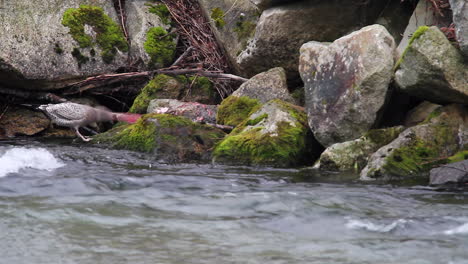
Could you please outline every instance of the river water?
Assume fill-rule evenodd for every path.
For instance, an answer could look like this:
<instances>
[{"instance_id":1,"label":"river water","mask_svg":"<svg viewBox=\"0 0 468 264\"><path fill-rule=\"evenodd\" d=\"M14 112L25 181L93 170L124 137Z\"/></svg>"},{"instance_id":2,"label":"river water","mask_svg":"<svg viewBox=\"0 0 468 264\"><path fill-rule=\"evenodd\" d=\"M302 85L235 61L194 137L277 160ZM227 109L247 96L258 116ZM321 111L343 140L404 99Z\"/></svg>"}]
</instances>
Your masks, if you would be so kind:
<instances>
[{"instance_id":1,"label":"river water","mask_svg":"<svg viewBox=\"0 0 468 264\"><path fill-rule=\"evenodd\" d=\"M216 166L209 164L161 164L138 153L103 149L67 140L63 142L8 141L0 142L0 264L65 263L217 263L407 263L468 263L468 210L467 195L462 192L439 191L423 186L412 187L369 184L347 179L346 175L321 175L311 170Z\"/></svg>"}]
</instances>

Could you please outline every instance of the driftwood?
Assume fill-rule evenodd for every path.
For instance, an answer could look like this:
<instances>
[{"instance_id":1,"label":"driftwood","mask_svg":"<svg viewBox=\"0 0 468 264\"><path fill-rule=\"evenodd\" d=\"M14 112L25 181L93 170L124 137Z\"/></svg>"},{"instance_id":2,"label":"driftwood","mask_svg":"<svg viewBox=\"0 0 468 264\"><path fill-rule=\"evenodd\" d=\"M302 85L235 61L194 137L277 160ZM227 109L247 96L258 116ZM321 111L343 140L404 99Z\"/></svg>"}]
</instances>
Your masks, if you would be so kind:
<instances>
[{"instance_id":1,"label":"driftwood","mask_svg":"<svg viewBox=\"0 0 468 264\"><path fill-rule=\"evenodd\" d=\"M92 89L110 85L115 83L144 78L149 79L155 74L177 75L190 74L220 79L229 79L234 80L239 82L243 82L247 81L247 79L236 75L219 72L209 71L204 71L201 67L193 68L183 68L172 67L168 68L151 71L137 72L111 74L105 74L88 78L82 81L77 82L70 85L63 93L64 95L68 95L80 93Z\"/></svg>"}]
</instances>

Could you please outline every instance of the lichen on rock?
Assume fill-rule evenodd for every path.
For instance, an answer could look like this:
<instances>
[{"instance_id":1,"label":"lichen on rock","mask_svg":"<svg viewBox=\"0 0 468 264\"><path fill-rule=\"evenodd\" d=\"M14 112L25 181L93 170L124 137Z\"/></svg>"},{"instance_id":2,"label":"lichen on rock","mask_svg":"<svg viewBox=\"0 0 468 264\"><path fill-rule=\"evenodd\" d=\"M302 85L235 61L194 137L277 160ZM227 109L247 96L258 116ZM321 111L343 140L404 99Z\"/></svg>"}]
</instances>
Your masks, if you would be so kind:
<instances>
[{"instance_id":1,"label":"lichen on rock","mask_svg":"<svg viewBox=\"0 0 468 264\"><path fill-rule=\"evenodd\" d=\"M93 37L85 32L85 27L88 26L96 33L95 40L101 49L102 50L101 55L104 62L111 63L117 51L117 49L124 52L128 51L128 44L118 24L105 14L101 7L86 5L80 5L80 8L70 8L65 11L63 15L62 22L63 25L69 28L69 32L73 38L78 44L80 48L85 48L92 47L94 42Z\"/></svg>"}]
</instances>

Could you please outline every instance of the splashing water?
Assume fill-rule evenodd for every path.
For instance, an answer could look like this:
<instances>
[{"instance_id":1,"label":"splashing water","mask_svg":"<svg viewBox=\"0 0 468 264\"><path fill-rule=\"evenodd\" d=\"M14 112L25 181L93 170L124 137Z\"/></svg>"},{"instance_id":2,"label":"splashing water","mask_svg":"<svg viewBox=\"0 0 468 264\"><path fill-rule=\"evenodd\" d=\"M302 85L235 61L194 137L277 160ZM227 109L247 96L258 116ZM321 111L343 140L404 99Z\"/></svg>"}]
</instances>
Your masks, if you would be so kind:
<instances>
[{"instance_id":1,"label":"splashing water","mask_svg":"<svg viewBox=\"0 0 468 264\"><path fill-rule=\"evenodd\" d=\"M43 148L31 148L17 147L7 150L0 158L0 177L4 177L10 173L14 173L18 172L22 169L27 168L50 171L65 165L55 158L50 152Z\"/></svg>"}]
</instances>

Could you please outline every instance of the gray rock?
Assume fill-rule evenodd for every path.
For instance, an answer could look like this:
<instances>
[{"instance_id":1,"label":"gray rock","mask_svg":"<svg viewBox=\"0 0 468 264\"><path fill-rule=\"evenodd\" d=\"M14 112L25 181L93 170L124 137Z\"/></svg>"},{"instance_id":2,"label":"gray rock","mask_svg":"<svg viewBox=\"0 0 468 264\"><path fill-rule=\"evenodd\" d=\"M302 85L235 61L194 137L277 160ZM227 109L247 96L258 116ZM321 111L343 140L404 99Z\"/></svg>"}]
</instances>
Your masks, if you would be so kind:
<instances>
[{"instance_id":1,"label":"gray rock","mask_svg":"<svg viewBox=\"0 0 468 264\"><path fill-rule=\"evenodd\" d=\"M368 160L371 155L380 148L386 145L395 139L403 130L403 126L389 128L372 130L371 130L363 136L355 140L334 144L326 149L321 155L319 160L313 167L330 171L350 171L352 170L359 171L366 166Z\"/></svg>"},{"instance_id":2,"label":"gray rock","mask_svg":"<svg viewBox=\"0 0 468 264\"><path fill-rule=\"evenodd\" d=\"M309 124L315 136L320 143L325 146L358 138L368 131L377 122L379 111L383 108L388 92L388 87L392 77L395 45L392 37L382 25L372 25L341 38L329 45L316 42L308 42L301 47L299 72L305 84L306 109L309 120Z\"/></svg>"},{"instance_id":3,"label":"gray rock","mask_svg":"<svg viewBox=\"0 0 468 264\"><path fill-rule=\"evenodd\" d=\"M283 68L278 67L269 70L269 71L258 74L250 79L246 82L241 85L232 95L239 97L243 96L247 96L251 98L259 100L261 103L265 103L271 100L275 99L279 99L290 103L294 103L294 99L292 97L289 93L286 80L286 74Z\"/></svg>"},{"instance_id":4,"label":"gray rock","mask_svg":"<svg viewBox=\"0 0 468 264\"><path fill-rule=\"evenodd\" d=\"M430 172L430 184L433 185L456 184L459 183L468 183L468 159L463 161L449 164L436 168L432 169Z\"/></svg>"},{"instance_id":5,"label":"gray rock","mask_svg":"<svg viewBox=\"0 0 468 264\"><path fill-rule=\"evenodd\" d=\"M395 81L402 91L414 96L439 104L455 103L468 104L468 67L463 64L463 57L456 48L452 46L443 33L436 27L431 27L427 28L421 28L415 33L411 44L407 48L399 61L397 65L398 69L395 75Z\"/></svg>"},{"instance_id":6,"label":"gray rock","mask_svg":"<svg viewBox=\"0 0 468 264\"><path fill-rule=\"evenodd\" d=\"M306 1L283 6L275 7L265 10L262 14L255 30L255 36L249 43L246 49L236 58L243 73L248 76L252 76L256 74L267 70L273 67L282 67L286 70L288 77L297 77L297 73L299 50L300 46L304 43L311 40L322 41L332 41L355 29L359 28L362 23L362 19L357 15L362 6L348 1Z\"/></svg>"},{"instance_id":7,"label":"gray rock","mask_svg":"<svg viewBox=\"0 0 468 264\"><path fill-rule=\"evenodd\" d=\"M63 16L66 10L73 8L77 9L82 5L102 7L104 14L111 18L119 28L119 20L112 1L102 0L54 0L37 3L24 0L16 0L14 1L3 1L0 10L0 44L0 85L8 87L32 90L45 90L58 89L89 76L112 72L120 68L128 66L129 53L125 44L115 48L115 56L100 56L103 50L96 42L96 33L90 25L84 25L84 32L92 38L92 46L83 48L71 37L70 29L62 24ZM142 47L145 40L144 34L150 25L157 26L159 21L156 15L146 13L144 5L145 1L134 1L127 1L131 42L134 46L131 50L132 60L137 61L141 59L146 62L149 58ZM107 54L112 54L111 48Z\"/></svg>"},{"instance_id":8,"label":"gray rock","mask_svg":"<svg viewBox=\"0 0 468 264\"><path fill-rule=\"evenodd\" d=\"M210 0L200 0L199 2L207 17L209 18L213 17L213 10L218 9L222 11L222 17L218 22L212 18L211 21L212 28L218 40L226 51L226 53L233 66L238 70L236 59L237 55L243 50L244 50L248 42L253 36L258 19L258 8L249 0L220 0L216 1Z\"/></svg>"},{"instance_id":9,"label":"gray rock","mask_svg":"<svg viewBox=\"0 0 468 264\"><path fill-rule=\"evenodd\" d=\"M451 8L453 12L453 21L455 25L457 39L461 50L466 59L468 60L468 2L464 0L449 0Z\"/></svg>"},{"instance_id":10,"label":"gray rock","mask_svg":"<svg viewBox=\"0 0 468 264\"><path fill-rule=\"evenodd\" d=\"M4 111L1 116L0 121L0 139L5 138L9 138L17 136L25 136L23 135L31 136L41 132L48 128L50 125L50 120L41 112L34 111L24 108L19 107L11 106Z\"/></svg>"},{"instance_id":11,"label":"gray rock","mask_svg":"<svg viewBox=\"0 0 468 264\"><path fill-rule=\"evenodd\" d=\"M150 56L146 52L144 48L144 44L147 38L146 35L148 30L153 27L163 27L167 32L170 28L170 25L165 25L158 15L149 12L150 5L148 5L149 1L135 0L127 0L125 3L125 8L126 14L129 19L127 19L127 28L131 44L130 49L130 54L133 61L137 61L141 59L144 65L140 64L140 68L144 68L148 64L150 60Z\"/></svg>"},{"instance_id":12,"label":"gray rock","mask_svg":"<svg viewBox=\"0 0 468 264\"><path fill-rule=\"evenodd\" d=\"M408 112L408 113L404 121L404 126L409 127L414 126L422 122L435 110L440 107L442 107L440 105L431 103L427 101L425 101L420 104Z\"/></svg>"},{"instance_id":13,"label":"gray rock","mask_svg":"<svg viewBox=\"0 0 468 264\"><path fill-rule=\"evenodd\" d=\"M381 148L371 156L367 165L361 172L361 180L374 180L376 179L389 180L397 178L414 177L419 177L431 169L433 165L438 163L442 160L453 155L459 151L468 148L468 112L465 106L458 105L448 105L433 112L432 118L421 124L407 129L400 134L397 138L389 144Z\"/></svg>"},{"instance_id":14,"label":"gray rock","mask_svg":"<svg viewBox=\"0 0 468 264\"><path fill-rule=\"evenodd\" d=\"M214 124L216 123L217 105L207 105L198 103L190 102L184 102L173 99L155 99L150 101L148 108L147 113L172 114L174 115L183 116L190 119L195 122L202 122Z\"/></svg>"}]
</instances>

